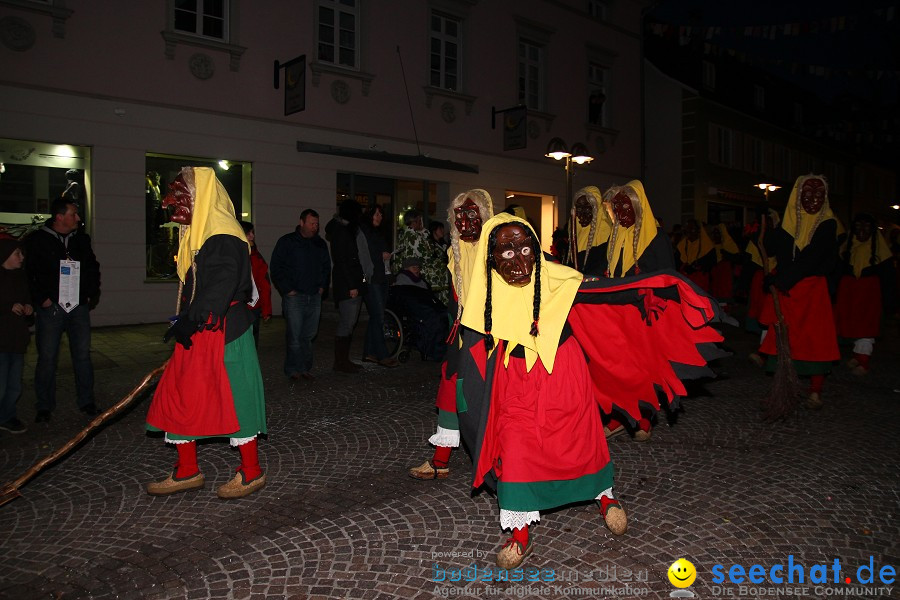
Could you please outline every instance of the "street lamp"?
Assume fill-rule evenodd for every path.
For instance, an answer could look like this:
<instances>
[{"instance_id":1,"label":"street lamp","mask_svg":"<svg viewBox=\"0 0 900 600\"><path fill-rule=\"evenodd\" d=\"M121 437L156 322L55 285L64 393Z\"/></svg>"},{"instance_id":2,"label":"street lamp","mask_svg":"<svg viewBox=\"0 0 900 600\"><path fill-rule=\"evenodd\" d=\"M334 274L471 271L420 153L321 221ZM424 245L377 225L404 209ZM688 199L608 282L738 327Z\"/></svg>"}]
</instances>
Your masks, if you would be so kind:
<instances>
[{"instance_id":1,"label":"street lamp","mask_svg":"<svg viewBox=\"0 0 900 600\"><path fill-rule=\"evenodd\" d=\"M545 156L558 161L565 158L565 171L566 175L565 196L565 213L569 222L569 230L573 227L574 222L571 218L572 204L573 200L572 195L572 162L580 165L588 163L594 160L585 144L581 143L575 143L570 150L564 140L558 137L554 137L549 142ZM574 237L574 233L570 231L569 235Z\"/></svg>"},{"instance_id":2,"label":"street lamp","mask_svg":"<svg viewBox=\"0 0 900 600\"><path fill-rule=\"evenodd\" d=\"M764 191L765 195L766 202L768 203L768 198L769 192L775 191L781 187L777 185L769 183L759 183L754 186Z\"/></svg>"}]
</instances>

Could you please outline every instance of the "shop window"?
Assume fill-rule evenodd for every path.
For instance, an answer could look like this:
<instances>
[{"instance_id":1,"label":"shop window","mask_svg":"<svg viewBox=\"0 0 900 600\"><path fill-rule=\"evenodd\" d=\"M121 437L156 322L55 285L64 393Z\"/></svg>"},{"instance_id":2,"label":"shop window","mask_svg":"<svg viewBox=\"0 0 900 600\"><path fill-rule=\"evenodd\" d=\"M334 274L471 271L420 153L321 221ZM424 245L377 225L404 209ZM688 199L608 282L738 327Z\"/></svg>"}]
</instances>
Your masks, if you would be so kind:
<instances>
[{"instance_id":1,"label":"shop window","mask_svg":"<svg viewBox=\"0 0 900 600\"><path fill-rule=\"evenodd\" d=\"M91 151L89 147L24 140L0 139L0 229L18 238L41 226L49 217L50 203L65 192L71 181L75 181L80 189L79 213L87 230L91 230L91 192L90 169Z\"/></svg>"},{"instance_id":2,"label":"shop window","mask_svg":"<svg viewBox=\"0 0 900 600\"><path fill-rule=\"evenodd\" d=\"M155 281L177 280L175 260L177 254L179 226L169 221L171 209L163 209L160 202L167 192L168 186L185 166L213 168L232 201L238 220L252 221L251 196L251 163L227 160L178 156L148 153L145 162L145 243L146 280Z\"/></svg>"}]
</instances>

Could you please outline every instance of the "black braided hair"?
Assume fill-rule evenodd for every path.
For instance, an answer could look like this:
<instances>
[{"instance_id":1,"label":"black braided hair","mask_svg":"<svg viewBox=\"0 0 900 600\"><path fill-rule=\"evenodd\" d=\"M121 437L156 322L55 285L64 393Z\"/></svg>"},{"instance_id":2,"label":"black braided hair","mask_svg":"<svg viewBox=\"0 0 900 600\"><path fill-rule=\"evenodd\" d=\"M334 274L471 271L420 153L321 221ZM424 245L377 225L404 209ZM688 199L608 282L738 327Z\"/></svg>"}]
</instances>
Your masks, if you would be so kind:
<instances>
[{"instance_id":1,"label":"black braided hair","mask_svg":"<svg viewBox=\"0 0 900 600\"><path fill-rule=\"evenodd\" d=\"M541 286L541 265L542 253L536 238L532 230L532 251L535 257L534 274L533 318L530 333L531 337L536 337L539 333L539 318L541 298L540 292Z\"/></svg>"},{"instance_id":2,"label":"black braided hair","mask_svg":"<svg viewBox=\"0 0 900 600\"><path fill-rule=\"evenodd\" d=\"M488 244L486 268L486 297L484 313L485 345L488 352L492 350L494 346L494 340L491 334L492 322L492 270L495 265L493 257L493 251L495 247L495 231L500 228L495 228L491 233L488 240Z\"/></svg>"}]
</instances>

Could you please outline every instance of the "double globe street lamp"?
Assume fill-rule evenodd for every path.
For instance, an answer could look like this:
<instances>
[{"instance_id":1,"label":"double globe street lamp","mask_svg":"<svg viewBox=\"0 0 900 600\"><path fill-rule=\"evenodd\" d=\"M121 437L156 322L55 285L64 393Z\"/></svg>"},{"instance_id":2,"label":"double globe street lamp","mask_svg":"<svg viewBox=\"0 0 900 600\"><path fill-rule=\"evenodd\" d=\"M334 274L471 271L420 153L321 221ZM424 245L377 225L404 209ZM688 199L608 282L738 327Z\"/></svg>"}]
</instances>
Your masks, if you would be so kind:
<instances>
[{"instance_id":1,"label":"double globe street lamp","mask_svg":"<svg viewBox=\"0 0 900 600\"><path fill-rule=\"evenodd\" d=\"M549 141L545 155L558 161L565 158L565 172L566 176L565 187L565 213L568 220L568 230L574 229L574 220L571 215L573 202L572 193L572 163L580 165L592 162L595 158L590 155L590 151L585 144L579 142L574 144L570 150L564 140L558 137L554 137ZM573 230L568 235L574 236Z\"/></svg>"}]
</instances>

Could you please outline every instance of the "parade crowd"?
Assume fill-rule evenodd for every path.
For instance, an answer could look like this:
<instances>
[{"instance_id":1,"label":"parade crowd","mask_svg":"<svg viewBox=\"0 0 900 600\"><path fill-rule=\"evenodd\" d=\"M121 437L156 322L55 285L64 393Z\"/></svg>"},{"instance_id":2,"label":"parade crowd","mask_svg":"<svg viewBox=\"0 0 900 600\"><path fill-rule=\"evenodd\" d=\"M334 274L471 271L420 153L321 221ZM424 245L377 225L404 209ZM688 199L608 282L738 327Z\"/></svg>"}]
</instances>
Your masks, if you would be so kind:
<instances>
[{"instance_id":1,"label":"parade crowd","mask_svg":"<svg viewBox=\"0 0 900 600\"><path fill-rule=\"evenodd\" d=\"M320 232L320 215L312 208L301 211L296 229L278 239L268 263L256 245L254 224L237 220L231 199L210 168L184 167L160 203L180 231L178 254L179 310L164 338L174 341L174 351L154 392L145 423L177 449L177 463L165 477L147 484L147 494L158 496L201 489L205 484L197 453L200 438L226 438L241 454L235 477L217 489L219 498L236 499L258 492L267 484L258 441L267 433L265 397L257 353L260 324L272 318L272 289L280 295L285 326L284 376L296 381L314 381L315 347L323 301L334 301L338 314L332 369L352 377L363 370L351 355L351 344L363 303L368 314L362 360L391 370L402 365L385 341L385 308L401 312L421 359L440 363L432 455L407 473L418 480L447 479L452 449L462 446L472 460L472 489L486 489L498 499L500 529L506 531L495 560L502 569L517 568L536 547L532 530L547 510L578 502L596 501L600 519L615 536L628 530L627 511L614 493L615 469L606 439L626 434L638 442L649 441L660 416L677 410L690 381L715 376L716 360L726 355L721 327L740 325L760 335L759 349L747 358L771 374L779 363L778 331L786 331L792 364L804 381L804 408L816 411L827 400L826 375L841 364L840 340L853 345L847 368L862 378L878 365L873 357L883 315L896 315L900 231L860 212L845 227L829 206L827 180L821 175L798 176L783 212L768 210L754 223L709 225L693 220L664 231L639 180L601 190L591 185L576 191L568 225L555 231L549 253L544 251L535 227L520 206L497 211L487 191L471 188L452 199L445 220L431 220L415 209L405 211L394 249L384 207L344 200ZM52 203L50 221L24 239L0 238L0 429L12 434L26 431L15 410L22 390L24 357L33 323L38 353L35 381L38 423L49 423L55 404L56 363L62 334L69 336L80 411L96 417L90 356L90 311L100 300L100 267L80 223L77 189ZM737 305L747 306L742 325L734 316Z\"/></svg>"}]
</instances>

